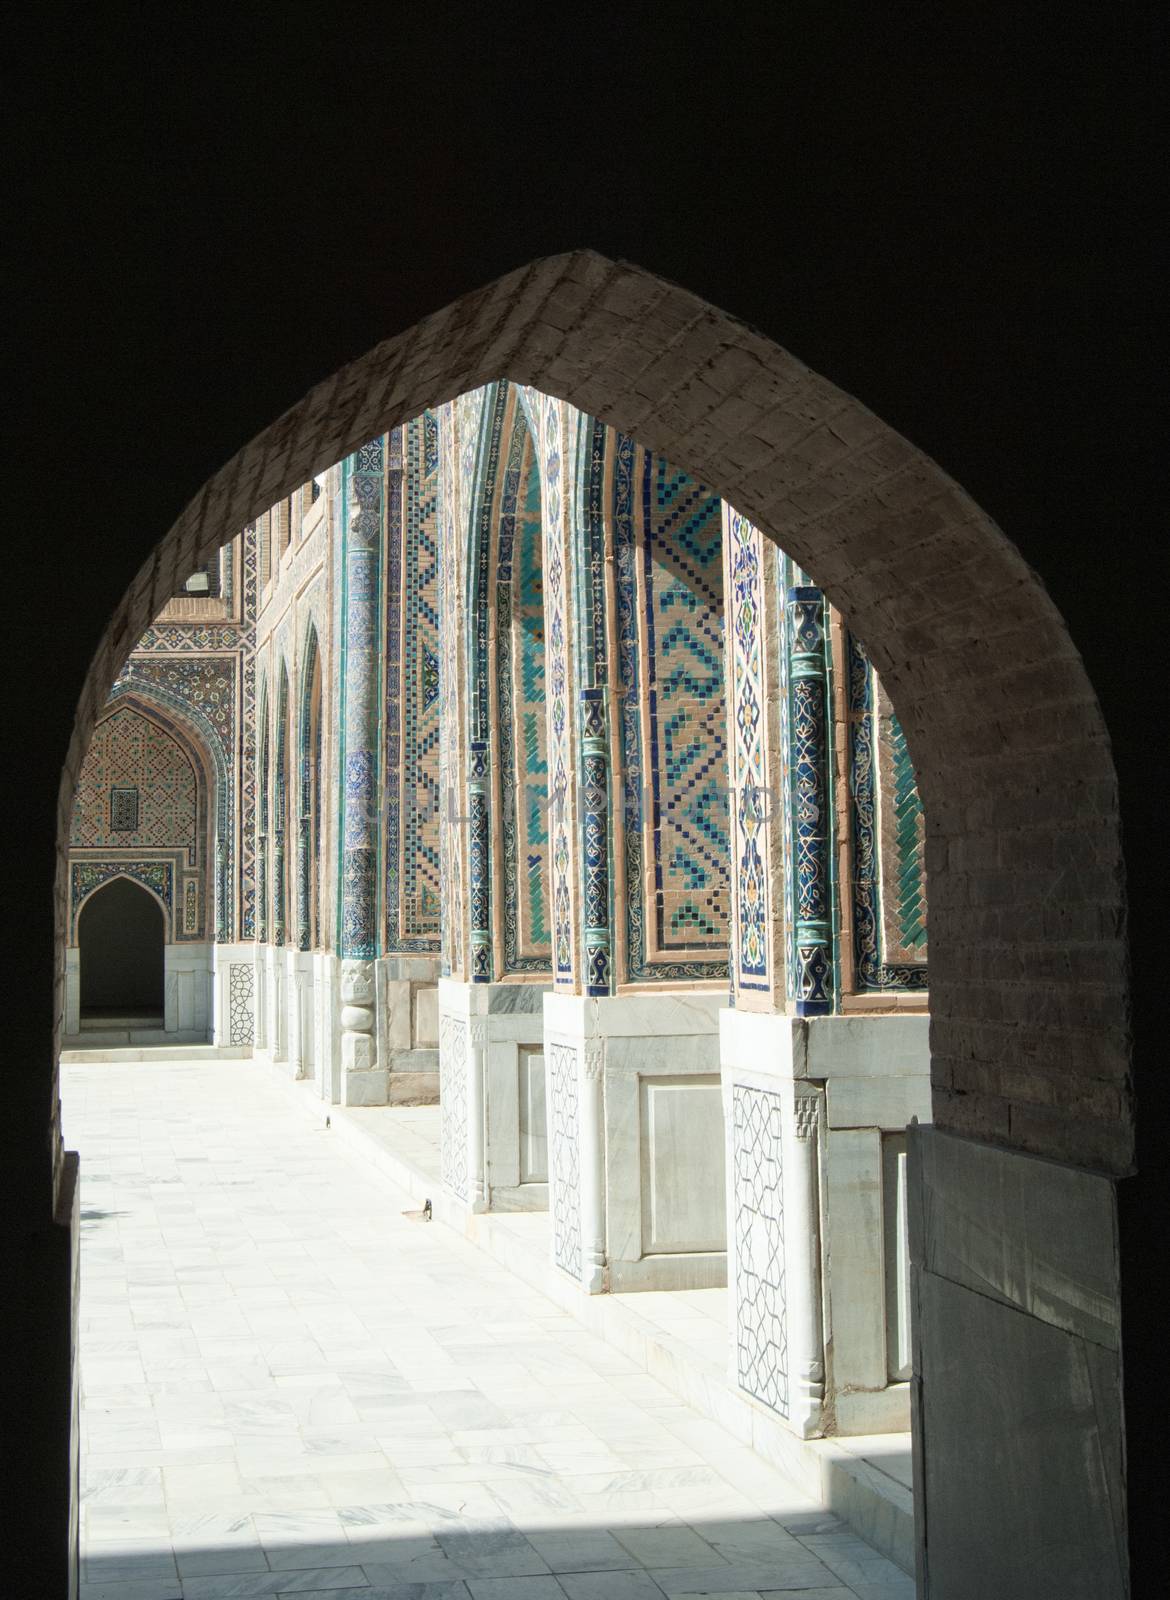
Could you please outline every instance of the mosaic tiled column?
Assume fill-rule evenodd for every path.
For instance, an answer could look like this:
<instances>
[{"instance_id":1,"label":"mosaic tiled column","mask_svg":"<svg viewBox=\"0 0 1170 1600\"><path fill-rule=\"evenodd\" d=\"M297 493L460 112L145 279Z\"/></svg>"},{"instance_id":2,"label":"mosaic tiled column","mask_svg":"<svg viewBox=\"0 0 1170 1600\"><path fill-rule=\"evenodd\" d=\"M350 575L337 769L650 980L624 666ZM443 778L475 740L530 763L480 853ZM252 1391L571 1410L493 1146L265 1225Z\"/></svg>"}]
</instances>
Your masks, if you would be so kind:
<instances>
[{"instance_id":1,"label":"mosaic tiled column","mask_svg":"<svg viewBox=\"0 0 1170 1600\"><path fill-rule=\"evenodd\" d=\"M342 809L343 815L342 861L341 954L348 959L368 961L376 957L377 752L378 613L383 487L383 441L379 438L366 445L345 463L343 493L345 516L342 695L342 731L344 744Z\"/></svg>"},{"instance_id":2,"label":"mosaic tiled column","mask_svg":"<svg viewBox=\"0 0 1170 1600\"><path fill-rule=\"evenodd\" d=\"M269 838L266 830L259 835L257 846L257 897L255 922L257 940L262 943L267 943L269 927L268 905L269 863Z\"/></svg>"},{"instance_id":3,"label":"mosaic tiled column","mask_svg":"<svg viewBox=\"0 0 1170 1600\"><path fill-rule=\"evenodd\" d=\"M470 978L473 983L490 983L493 973L490 873L489 751L486 740L471 740L469 750L468 809L469 844Z\"/></svg>"},{"instance_id":4,"label":"mosaic tiled column","mask_svg":"<svg viewBox=\"0 0 1170 1600\"><path fill-rule=\"evenodd\" d=\"M214 846L214 878L213 887L215 940L221 944L229 942L231 935L231 918L230 871L223 834L217 831Z\"/></svg>"},{"instance_id":5,"label":"mosaic tiled column","mask_svg":"<svg viewBox=\"0 0 1170 1600\"><path fill-rule=\"evenodd\" d=\"M540 429L545 607L548 686L547 690L551 893L553 921L553 974L556 987L570 992L577 987L577 932L573 910L576 888L576 794L574 780L574 651L572 605L572 540L567 523L570 473L566 443L570 412L561 402L546 395L539 400L538 412Z\"/></svg>"},{"instance_id":6,"label":"mosaic tiled column","mask_svg":"<svg viewBox=\"0 0 1170 1600\"><path fill-rule=\"evenodd\" d=\"M346 1102L380 1096L361 1092L351 1075L371 1072L376 1065L374 961L377 955L378 714L377 709L380 569L384 487L383 441L379 436L348 458L343 467L342 732L342 853L340 925L342 1062Z\"/></svg>"},{"instance_id":7,"label":"mosaic tiled column","mask_svg":"<svg viewBox=\"0 0 1170 1600\"><path fill-rule=\"evenodd\" d=\"M820 590L804 586L787 589L786 624L788 655L788 761L790 777L789 831L792 868L793 963L791 978L797 1016L825 1016L832 1011L834 978L831 881L832 822L828 774L830 731L826 651L826 603Z\"/></svg>"},{"instance_id":8,"label":"mosaic tiled column","mask_svg":"<svg viewBox=\"0 0 1170 1600\"><path fill-rule=\"evenodd\" d=\"M303 814L298 823L297 858L297 948L304 953L311 948L310 880L311 866L311 819Z\"/></svg>"},{"instance_id":9,"label":"mosaic tiled column","mask_svg":"<svg viewBox=\"0 0 1170 1600\"><path fill-rule=\"evenodd\" d=\"M257 815L255 932L256 939L261 944L267 943L269 931L269 835L270 771L269 716L266 691L265 690L260 716L260 744L257 761L258 781ZM257 1043L265 1042L258 1037Z\"/></svg>"},{"instance_id":10,"label":"mosaic tiled column","mask_svg":"<svg viewBox=\"0 0 1170 1600\"><path fill-rule=\"evenodd\" d=\"M305 952L311 948L311 885L312 861L313 765L309 742L309 673L306 669L304 688L299 698L297 742L297 774L296 907L296 942L298 950Z\"/></svg>"},{"instance_id":11,"label":"mosaic tiled column","mask_svg":"<svg viewBox=\"0 0 1170 1600\"><path fill-rule=\"evenodd\" d=\"M273 787L272 844L272 943L279 948L285 944L288 934L286 919L287 873L286 836L288 789L288 763L292 753L288 750L287 730L288 708L287 678L282 670L278 694L275 733L276 756Z\"/></svg>"},{"instance_id":12,"label":"mosaic tiled column","mask_svg":"<svg viewBox=\"0 0 1170 1600\"><path fill-rule=\"evenodd\" d=\"M612 961L609 879L610 830L609 821L609 752L606 734L605 687L582 689L582 794L583 804L585 989L589 996L607 996L611 991Z\"/></svg>"},{"instance_id":13,"label":"mosaic tiled column","mask_svg":"<svg viewBox=\"0 0 1170 1600\"><path fill-rule=\"evenodd\" d=\"M741 1009L767 1013L783 1009L786 1001L784 896L779 709L777 701L781 664L777 654L778 611L774 578L777 553L749 521L725 504L723 508L723 539L728 746L731 799L729 814L732 871L731 964L731 1004Z\"/></svg>"}]
</instances>

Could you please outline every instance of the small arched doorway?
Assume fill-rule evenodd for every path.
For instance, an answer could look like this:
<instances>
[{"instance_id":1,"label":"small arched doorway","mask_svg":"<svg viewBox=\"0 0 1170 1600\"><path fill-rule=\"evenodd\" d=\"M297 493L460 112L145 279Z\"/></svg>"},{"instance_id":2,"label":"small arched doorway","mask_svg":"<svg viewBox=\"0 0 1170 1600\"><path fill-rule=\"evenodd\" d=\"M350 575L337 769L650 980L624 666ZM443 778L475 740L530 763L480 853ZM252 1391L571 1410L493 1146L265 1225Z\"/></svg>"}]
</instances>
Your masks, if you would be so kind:
<instances>
[{"instance_id":1,"label":"small arched doorway","mask_svg":"<svg viewBox=\"0 0 1170 1600\"><path fill-rule=\"evenodd\" d=\"M148 891L125 877L116 877L92 894L80 911L78 922L81 1021L110 1023L117 1019L132 1019L136 1025L162 1026L164 1013L164 919L158 903Z\"/></svg>"}]
</instances>

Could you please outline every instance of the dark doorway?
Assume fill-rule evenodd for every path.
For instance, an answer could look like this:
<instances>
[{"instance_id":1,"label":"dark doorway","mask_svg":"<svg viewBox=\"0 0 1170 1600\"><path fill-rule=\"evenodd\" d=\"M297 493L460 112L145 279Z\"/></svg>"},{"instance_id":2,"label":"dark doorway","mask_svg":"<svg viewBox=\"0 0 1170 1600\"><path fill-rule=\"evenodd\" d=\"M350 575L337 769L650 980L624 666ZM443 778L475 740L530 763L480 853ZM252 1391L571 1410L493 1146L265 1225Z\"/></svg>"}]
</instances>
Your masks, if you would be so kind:
<instances>
[{"instance_id":1,"label":"dark doorway","mask_svg":"<svg viewBox=\"0 0 1170 1600\"><path fill-rule=\"evenodd\" d=\"M82 1020L125 1018L162 1025L164 1009L164 923L160 906L146 890L125 878L115 878L91 896L81 910L78 927L80 982L80 1006Z\"/></svg>"}]
</instances>

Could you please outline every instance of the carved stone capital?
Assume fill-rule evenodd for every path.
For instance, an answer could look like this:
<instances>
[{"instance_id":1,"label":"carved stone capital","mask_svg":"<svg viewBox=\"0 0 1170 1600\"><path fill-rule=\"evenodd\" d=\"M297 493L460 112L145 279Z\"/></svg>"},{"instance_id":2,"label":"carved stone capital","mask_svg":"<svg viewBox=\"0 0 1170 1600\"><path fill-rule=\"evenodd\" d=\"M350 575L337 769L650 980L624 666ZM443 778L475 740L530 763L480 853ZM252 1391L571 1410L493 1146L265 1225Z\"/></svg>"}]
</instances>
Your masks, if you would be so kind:
<instances>
[{"instance_id":1,"label":"carved stone capital","mask_svg":"<svg viewBox=\"0 0 1170 1600\"><path fill-rule=\"evenodd\" d=\"M370 961L346 960L341 963L340 980L340 996L344 1004L365 1006L373 1003L375 991L374 965Z\"/></svg>"},{"instance_id":2,"label":"carved stone capital","mask_svg":"<svg viewBox=\"0 0 1170 1600\"><path fill-rule=\"evenodd\" d=\"M801 1141L816 1137L819 1124L821 1096L814 1094L796 1094L794 1105L794 1124L796 1136Z\"/></svg>"}]
</instances>

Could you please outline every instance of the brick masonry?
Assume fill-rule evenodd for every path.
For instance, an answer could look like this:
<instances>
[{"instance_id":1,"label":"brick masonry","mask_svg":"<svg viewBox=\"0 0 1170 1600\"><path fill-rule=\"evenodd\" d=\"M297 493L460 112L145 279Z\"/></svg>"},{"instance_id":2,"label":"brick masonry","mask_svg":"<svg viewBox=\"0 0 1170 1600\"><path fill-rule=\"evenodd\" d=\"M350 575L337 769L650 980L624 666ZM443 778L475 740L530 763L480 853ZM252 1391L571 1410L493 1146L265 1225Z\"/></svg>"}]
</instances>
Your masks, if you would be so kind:
<instances>
[{"instance_id":1,"label":"brick masonry","mask_svg":"<svg viewBox=\"0 0 1170 1600\"><path fill-rule=\"evenodd\" d=\"M1116 780L1101 710L1065 626L1038 580L1003 534L936 465L860 405L760 334L646 271L580 252L536 262L447 307L338 372L248 444L206 485L145 564L108 627L80 702L59 804L58 931L64 922L64 850L72 793L96 716L129 649L173 592L177 577L205 561L230 536L321 468L436 403L502 375L561 397L684 466L776 540L809 572L864 640L901 719L919 778L926 814L931 910L931 997L935 1116L945 1128L1117 1174L1131 1170L1133 1155L1122 864Z\"/></svg>"}]
</instances>

